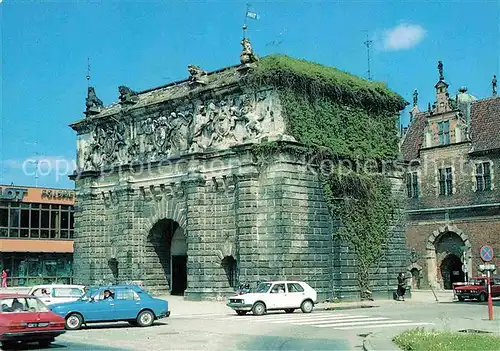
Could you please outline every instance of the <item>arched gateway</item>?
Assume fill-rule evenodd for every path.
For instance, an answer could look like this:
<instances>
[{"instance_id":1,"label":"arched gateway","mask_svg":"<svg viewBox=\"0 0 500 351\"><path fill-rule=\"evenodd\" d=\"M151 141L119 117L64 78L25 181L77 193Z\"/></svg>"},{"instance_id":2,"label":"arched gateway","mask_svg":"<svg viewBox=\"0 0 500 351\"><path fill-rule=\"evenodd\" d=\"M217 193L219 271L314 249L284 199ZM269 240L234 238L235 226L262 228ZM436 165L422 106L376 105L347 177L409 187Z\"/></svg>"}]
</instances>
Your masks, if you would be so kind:
<instances>
[{"instance_id":1,"label":"arched gateway","mask_svg":"<svg viewBox=\"0 0 500 351\"><path fill-rule=\"evenodd\" d=\"M150 265L147 276L146 283L149 287L153 287L157 290L169 290L171 294L182 295L187 287L187 243L184 230L177 222L171 219L162 219L155 224L149 233L146 249L146 258Z\"/></svg>"},{"instance_id":2,"label":"arched gateway","mask_svg":"<svg viewBox=\"0 0 500 351\"><path fill-rule=\"evenodd\" d=\"M304 280L316 289L320 300L336 296L359 297L358 281L355 273L356 265L346 243L334 242L332 234L335 224L323 196L324 187L315 169L319 164L305 158L300 136L290 133L306 130L290 125L297 116L308 115L307 130L317 131L316 140L306 137L309 145L322 145L325 133L338 140L338 149L352 149L342 142L351 138L336 128L351 118L356 121L363 110L376 131L384 131L393 125L394 110L404 108L403 100L390 91L334 69L288 58L261 58L257 64L247 39L242 42L242 64L208 73L193 64L189 66L189 79L142 92L120 85L118 102L104 107L93 87L89 87L85 117L71 125L77 132L77 170L74 176L77 192L77 210L75 214L74 281L85 284L108 282L143 284L148 290L183 295L189 299L212 299L233 293L239 284L278 279ZM405 265L403 227L395 215L390 228L390 242L380 264L387 268L373 274L374 295L387 296L392 292L396 275ZM270 61L269 70L281 65L284 70L266 73L265 77L281 78L284 71L286 79L273 85L262 77L250 84L257 67ZM388 176L396 194L400 192L403 177L396 171ZM324 93L310 94L311 102L299 98L307 85L313 90L325 88ZM387 149L387 137L370 135L372 145ZM319 105L323 111L317 115L336 122L320 122L314 111ZM345 99L341 97L356 95L360 91L365 91L363 99ZM338 86L330 75L339 75L339 81L354 82ZM280 94L283 87L294 90L296 94ZM302 73L309 70L317 73L312 79ZM294 115L285 116L289 102ZM374 116L370 105L378 108ZM269 144L280 147L260 147Z\"/></svg>"},{"instance_id":3,"label":"arched gateway","mask_svg":"<svg viewBox=\"0 0 500 351\"><path fill-rule=\"evenodd\" d=\"M465 281L466 272L471 272L471 245L468 237L463 231L456 227L451 225L447 225L439 228L428 238L426 249L427 253L428 282L435 288L448 289L452 289L453 283Z\"/></svg>"}]
</instances>

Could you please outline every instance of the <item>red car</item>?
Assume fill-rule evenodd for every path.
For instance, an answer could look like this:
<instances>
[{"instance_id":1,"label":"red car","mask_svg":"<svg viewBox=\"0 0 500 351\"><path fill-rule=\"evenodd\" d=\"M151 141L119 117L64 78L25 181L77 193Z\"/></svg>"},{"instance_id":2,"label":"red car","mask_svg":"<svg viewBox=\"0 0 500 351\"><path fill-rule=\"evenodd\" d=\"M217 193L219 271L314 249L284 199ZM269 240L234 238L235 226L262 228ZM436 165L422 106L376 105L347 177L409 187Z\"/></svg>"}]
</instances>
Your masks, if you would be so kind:
<instances>
[{"instance_id":1,"label":"red car","mask_svg":"<svg viewBox=\"0 0 500 351\"><path fill-rule=\"evenodd\" d=\"M474 277L467 283L453 284L454 292L460 302L466 299L476 299L482 302L486 301L488 297L487 288L487 277ZM492 298L500 297L500 279L496 278L491 278L491 292Z\"/></svg>"},{"instance_id":2,"label":"red car","mask_svg":"<svg viewBox=\"0 0 500 351\"><path fill-rule=\"evenodd\" d=\"M65 319L50 311L37 297L28 295L16 294L0 294L0 340L4 349L16 349L17 342L37 342L43 347L47 347L58 336L65 333Z\"/></svg>"}]
</instances>

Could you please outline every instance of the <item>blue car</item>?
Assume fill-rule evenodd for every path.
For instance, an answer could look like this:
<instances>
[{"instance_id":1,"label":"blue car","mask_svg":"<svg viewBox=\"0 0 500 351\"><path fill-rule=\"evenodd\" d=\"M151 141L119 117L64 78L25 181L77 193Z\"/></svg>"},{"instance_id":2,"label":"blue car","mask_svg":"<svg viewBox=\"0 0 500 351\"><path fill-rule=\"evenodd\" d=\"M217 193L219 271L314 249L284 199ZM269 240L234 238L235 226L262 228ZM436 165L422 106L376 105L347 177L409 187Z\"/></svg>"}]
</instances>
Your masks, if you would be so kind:
<instances>
[{"instance_id":1,"label":"blue car","mask_svg":"<svg viewBox=\"0 0 500 351\"><path fill-rule=\"evenodd\" d=\"M168 308L168 301L156 298L154 298L141 288L135 285L120 285L122 286L89 287L85 294L76 301L55 304L48 306L53 312L65 318L65 328L69 330L79 330L83 324L94 322L104 322L127 321L132 325L144 327L152 325L155 320L167 317L171 314Z\"/></svg>"}]
</instances>

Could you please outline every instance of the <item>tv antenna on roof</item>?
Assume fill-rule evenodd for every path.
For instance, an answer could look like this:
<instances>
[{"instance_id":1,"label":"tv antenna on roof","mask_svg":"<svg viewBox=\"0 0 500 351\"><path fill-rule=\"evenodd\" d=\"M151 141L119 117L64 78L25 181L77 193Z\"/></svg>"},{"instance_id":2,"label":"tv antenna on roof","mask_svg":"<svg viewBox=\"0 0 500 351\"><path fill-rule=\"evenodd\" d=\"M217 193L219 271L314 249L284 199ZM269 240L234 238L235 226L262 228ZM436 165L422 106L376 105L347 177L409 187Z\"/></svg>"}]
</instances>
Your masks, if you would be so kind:
<instances>
[{"instance_id":1,"label":"tv antenna on roof","mask_svg":"<svg viewBox=\"0 0 500 351\"><path fill-rule=\"evenodd\" d=\"M35 179L35 187L38 187L39 169L40 159L39 160L40 153L37 151L35 151L35 155L38 156L33 160L28 160L28 163L31 163L35 165L35 175L34 173ZM34 145L36 150L38 146L38 141L34 141L36 142L25 142L26 145Z\"/></svg>"},{"instance_id":2,"label":"tv antenna on roof","mask_svg":"<svg viewBox=\"0 0 500 351\"><path fill-rule=\"evenodd\" d=\"M369 31L365 31L366 33L366 41L364 41L364 45L366 46L367 50L367 76L368 80L372 80L370 64L370 53L371 45L373 42L373 41L369 39L368 32Z\"/></svg>"}]
</instances>

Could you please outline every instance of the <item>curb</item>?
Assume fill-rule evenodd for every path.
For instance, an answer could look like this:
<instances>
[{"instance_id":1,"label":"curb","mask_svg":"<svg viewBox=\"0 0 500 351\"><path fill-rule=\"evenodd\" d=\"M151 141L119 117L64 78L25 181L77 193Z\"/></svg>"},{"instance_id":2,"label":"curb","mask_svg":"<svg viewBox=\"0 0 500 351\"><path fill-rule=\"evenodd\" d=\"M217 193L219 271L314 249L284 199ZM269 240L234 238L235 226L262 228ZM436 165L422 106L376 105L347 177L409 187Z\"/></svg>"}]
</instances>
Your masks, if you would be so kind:
<instances>
[{"instance_id":1,"label":"curb","mask_svg":"<svg viewBox=\"0 0 500 351\"><path fill-rule=\"evenodd\" d=\"M365 351L391 351L402 350L392 342L392 336L388 341L386 337L382 337L379 333L371 333L363 339L362 349Z\"/></svg>"}]
</instances>

